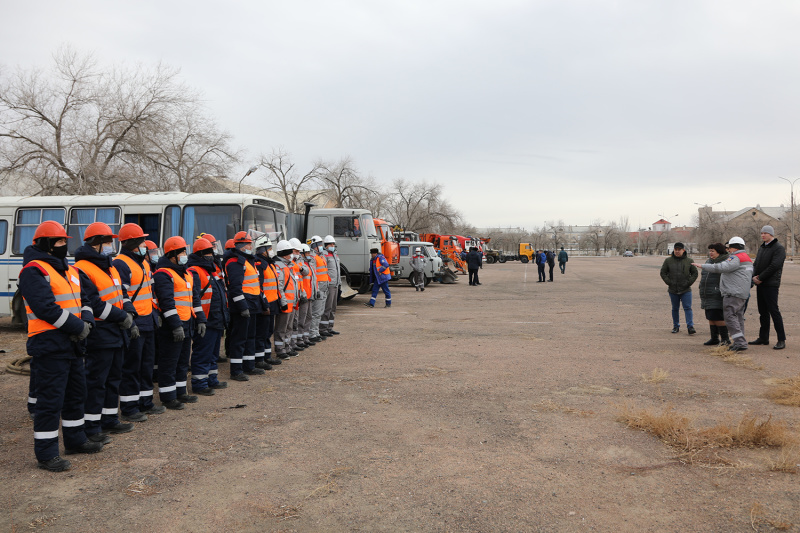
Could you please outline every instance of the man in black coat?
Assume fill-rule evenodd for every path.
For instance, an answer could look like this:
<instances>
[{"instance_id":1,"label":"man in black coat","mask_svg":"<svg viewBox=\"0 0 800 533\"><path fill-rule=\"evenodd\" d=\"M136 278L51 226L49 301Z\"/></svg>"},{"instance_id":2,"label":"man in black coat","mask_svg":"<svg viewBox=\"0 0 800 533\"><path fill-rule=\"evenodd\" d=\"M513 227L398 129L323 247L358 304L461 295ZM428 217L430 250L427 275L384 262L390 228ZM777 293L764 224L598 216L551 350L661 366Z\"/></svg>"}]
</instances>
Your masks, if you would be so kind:
<instances>
[{"instance_id":1,"label":"man in black coat","mask_svg":"<svg viewBox=\"0 0 800 533\"><path fill-rule=\"evenodd\" d=\"M469 285L474 286L481 285L478 276L478 269L482 267L482 254L478 251L477 247L470 247L470 250L467 255L466 261L467 261L469 281Z\"/></svg>"},{"instance_id":2,"label":"man in black coat","mask_svg":"<svg viewBox=\"0 0 800 533\"><path fill-rule=\"evenodd\" d=\"M786 337L782 318L778 305L778 296L784 262L786 255L785 249L774 236L773 226L767 225L761 229L762 244L759 248L753 267L753 283L756 287L757 302L760 319L760 330L758 339L748 343L752 345L769 345L770 317L774 325L778 341L774 349L784 349Z\"/></svg>"}]
</instances>

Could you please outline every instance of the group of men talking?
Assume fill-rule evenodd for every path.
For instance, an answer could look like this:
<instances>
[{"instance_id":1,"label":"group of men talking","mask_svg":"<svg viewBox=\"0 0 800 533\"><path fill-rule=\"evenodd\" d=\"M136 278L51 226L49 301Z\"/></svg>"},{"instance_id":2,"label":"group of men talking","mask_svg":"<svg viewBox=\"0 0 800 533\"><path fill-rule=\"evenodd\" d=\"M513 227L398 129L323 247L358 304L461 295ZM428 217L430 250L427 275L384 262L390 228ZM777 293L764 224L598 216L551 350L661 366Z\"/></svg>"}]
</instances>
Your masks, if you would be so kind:
<instances>
[{"instance_id":1,"label":"group of men talking","mask_svg":"<svg viewBox=\"0 0 800 533\"><path fill-rule=\"evenodd\" d=\"M307 244L294 239L272 242L268 234L253 230L239 232L224 245L210 234L202 234L189 246L181 236L168 237L161 250L136 223L125 224L116 235L106 223L92 222L83 233L84 244L76 249L74 267L67 262L67 233L60 223L47 220L37 227L32 243L24 251L18 285L25 304L28 321L27 352L32 356L28 408L34 424L34 451L40 468L56 472L70 469L70 462L59 455L59 425L63 434L65 454L100 452L114 434L132 431L135 423L170 409L178 411L228 385L219 379L220 348L224 336L231 381L246 381L337 333L333 326L341 283L339 259L334 238L313 236ZM159 406L154 403L154 383L158 385ZM191 395L186 384L191 372Z\"/></svg>"}]
</instances>

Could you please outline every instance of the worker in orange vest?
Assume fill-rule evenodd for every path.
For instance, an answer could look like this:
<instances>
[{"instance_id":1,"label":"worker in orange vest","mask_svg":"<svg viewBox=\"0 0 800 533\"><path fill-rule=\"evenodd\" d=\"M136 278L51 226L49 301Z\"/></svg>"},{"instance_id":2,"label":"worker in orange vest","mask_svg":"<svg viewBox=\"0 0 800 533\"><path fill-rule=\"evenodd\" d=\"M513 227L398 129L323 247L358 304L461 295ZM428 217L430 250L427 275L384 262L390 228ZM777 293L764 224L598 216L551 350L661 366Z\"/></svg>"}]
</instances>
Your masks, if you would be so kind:
<instances>
[{"instance_id":1,"label":"worker in orange vest","mask_svg":"<svg viewBox=\"0 0 800 533\"><path fill-rule=\"evenodd\" d=\"M273 356L271 338L274 332L275 317L280 311L280 307L276 269L273 263L272 243L268 236L262 233L255 238L253 243L256 250L256 267L258 268L264 301L264 310L257 317L256 360L256 366L277 365L281 364L281 359Z\"/></svg>"},{"instance_id":2,"label":"worker in orange vest","mask_svg":"<svg viewBox=\"0 0 800 533\"><path fill-rule=\"evenodd\" d=\"M311 318L313 302L319 297L315 261L311 253L310 247L306 243L301 243L299 262L305 267L305 272L301 276L301 287L306 298L304 302L302 300L298 312L298 349L303 349L315 345L317 341L312 341L310 337Z\"/></svg>"},{"instance_id":3,"label":"worker in orange vest","mask_svg":"<svg viewBox=\"0 0 800 533\"><path fill-rule=\"evenodd\" d=\"M370 251L371 256L370 273L370 281L373 283L372 288L372 293L370 301L364 305L368 307L373 308L376 302L377 295L379 290L383 290L385 297L385 307L391 307L391 293L387 284L391 279L391 272L388 262L378 248L372 248Z\"/></svg>"},{"instance_id":4,"label":"worker in orange vest","mask_svg":"<svg viewBox=\"0 0 800 533\"><path fill-rule=\"evenodd\" d=\"M62 428L66 453L95 453L102 449L103 443L88 440L85 430L84 407L86 392L82 341L88 336L94 321L88 299L80 284L80 275L66 260L68 236L63 226L56 221L44 221L35 231L32 245L26 247L23 253L23 267L19 274L19 289L26 307L28 336L27 351L35 365L37 378L34 393L34 451L40 468L55 472L69 470L71 463L59 456L59 422Z\"/></svg>"},{"instance_id":5,"label":"worker in orange vest","mask_svg":"<svg viewBox=\"0 0 800 533\"><path fill-rule=\"evenodd\" d=\"M157 332L159 369L158 379L160 400L167 409L180 410L185 408L184 404L197 402L198 397L187 393L187 374L189 369L192 334L195 332L201 336L205 335L206 319L200 304L199 289L192 281L192 276L185 271L188 260L186 240L179 236L174 236L167 239L164 245L164 255L160 259L153 277L154 292L158 301L162 324Z\"/></svg>"},{"instance_id":6,"label":"worker in orange vest","mask_svg":"<svg viewBox=\"0 0 800 533\"><path fill-rule=\"evenodd\" d=\"M311 268L315 270L317 286L317 294L311 305L310 337L309 340L315 343L325 340L328 337L320 335L320 324L328 295L330 277L327 270L327 262L321 251L323 240L317 235L313 235L310 241L310 246L312 258L309 262Z\"/></svg>"},{"instance_id":7,"label":"worker in orange vest","mask_svg":"<svg viewBox=\"0 0 800 533\"><path fill-rule=\"evenodd\" d=\"M156 311L153 304L152 281L152 272L147 258L148 252L145 242L147 236L139 225L129 222L120 228L119 236L120 244L120 252L112 263L119 273L121 282L130 297L137 314L134 321L139 331L139 338L132 339L125 350L120 387L120 400L121 418L127 422L146 421L148 414L159 414L165 412L165 407L153 405L153 384L152 380L155 357L155 331L157 327Z\"/></svg>"},{"instance_id":8,"label":"worker in orange vest","mask_svg":"<svg viewBox=\"0 0 800 533\"><path fill-rule=\"evenodd\" d=\"M193 394L213 396L215 389L223 389L227 387L227 382L219 382L217 359L219 355L221 339L229 320L229 316L226 287L220 269L215 262L212 244L206 238L198 238L193 245L193 253L189 255L187 271L192 274L194 286L199 288L200 301L206 320L206 331L204 337L195 332L192 342L191 369Z\"/></svg>"},{"instance_id":9,"label":"worker in orange vest","mask_svg":"<svg viewBox=\"0 0 800 533\"><path fill-rule=\"evenodd\" d=\"M291 256L293 252L292 245L286 240L280 240L276 246L277 257L275 261L280 302L280 312L275 319L274 346L277 357L281 359L286 359L290 356L299 354L291 347L291 322L298 299L298 281L294 272L294 266Z\"/></svg>"},{"instance_id":10,"label":"worker in orange vest","mask_svg":"<svg viewBox=\"0 0 800 533\"><path fill-rule=\"evenodd\" d=\"M246 232L240 231L234 237L234 247L225 255L224 267L228 288L229 308L231 312L231 324L228 356L230 360L231 379L237 381L248 381L248 375L264 375L265 369L255 367L256 314L262 313L261 290L258 272L255 266L253 242Z\"/></svg>"}]
</instances>

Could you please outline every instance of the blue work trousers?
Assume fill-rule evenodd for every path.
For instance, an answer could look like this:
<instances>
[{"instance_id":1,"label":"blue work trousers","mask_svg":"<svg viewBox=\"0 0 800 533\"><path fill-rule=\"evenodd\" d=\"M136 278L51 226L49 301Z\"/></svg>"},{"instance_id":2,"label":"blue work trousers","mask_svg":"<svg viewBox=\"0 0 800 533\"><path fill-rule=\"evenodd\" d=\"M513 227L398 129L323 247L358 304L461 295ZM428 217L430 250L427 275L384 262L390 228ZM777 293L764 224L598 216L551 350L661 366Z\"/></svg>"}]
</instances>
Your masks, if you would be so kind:
<instances>
[{"instance_id":1,"label":"blue work trousers","mask_svg":"<svg viewBox=\"0 0 800 533\"><path fill-rule=\"evenodd\" d=\"M125 351L119 392L120 396L120 408L123 415L133 415L142 410L152 408L152 380L154 361L154 331L144 331L135 339L131 339ZM147 406L141 407L144 402L150 402ZM143 393L146 398L142 403Z\"/></svg>"},{"instance_id":2,"label":"blue work trousers","mask_svg":"<svg viewBox=\"0 0 800 533\"><path fill-rule=\"evenodd\" d=\"M70 353L54 355L34 356L38 388L34 412L34 449L37 460L46 461L59 455L59 419L63 429L64 444L66 448L76 448L82 445L86 440L84 417L84 405L86 398L86 385L83 358Z\"/></svg>"},{"instance_id":3,"label":"blue work trousers","mask_svg":"<svg viewBox=\"0 0 800 533\"><path fill-rule=\"evenodd\" d=\"M183 341L174 341L172 329L165 327L160 328L157 333L158 361L159 361L158 374L159 398L162 403L170 402L178 396L186 393L186 380L190 362L191 348L190 321L184 321L183 326L185 336Z\"/></svg>"},{"instance_id":4,"label":"blue work trousers","mask_svg":"<svg viewBox=\"0 0 800 533\"><path fill-rule=\"evenodd\" d=\"M216 361L219 350L223 329L207 328L205 335L202 338L199 334L195 334L192 343L191 366L191 371L192 377L191 382L193 390L201 390L218 383L217 376L217 365Z\"/></svg>"},{"instance_id":5,"label":"blue work trousers","mask_svg":"<svg viewBox=\"0 0 800 533\"><path fill-rule=\"evenodd\" d=\"M379 290L382 290L385 296L386 306L389 307L391 306L391 294L388 285L388 281L379 284L377 283L373 283L372 294L369 304L375 306L376 300Z\"/></svg>"},{"instance_id":6,"label":"blue work trousers","mask_svg":"<svg viewBox=\"0 0 800 533\"><path fill-rule=\"evenodd\" d=\"M124 348L121 346L116 348L99 348L91 349L87 352L85 360L86 385L85 420L85 430L87 435L92 435L100 432L101 428L108 428L119 424L118 408L119 404L119 389L121 380ZM42 385L37 385L40 392Z\"/></svg>"}]
</instances>

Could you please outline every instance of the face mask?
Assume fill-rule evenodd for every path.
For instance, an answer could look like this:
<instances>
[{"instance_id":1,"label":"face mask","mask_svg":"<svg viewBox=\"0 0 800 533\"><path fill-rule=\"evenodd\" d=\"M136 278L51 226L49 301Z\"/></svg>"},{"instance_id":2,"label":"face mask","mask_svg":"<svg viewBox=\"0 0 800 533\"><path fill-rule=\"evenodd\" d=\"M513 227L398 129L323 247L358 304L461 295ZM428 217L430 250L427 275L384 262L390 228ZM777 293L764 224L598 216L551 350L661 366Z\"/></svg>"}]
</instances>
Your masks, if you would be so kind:
<instances>
[{"instance_id":1,"label":"face mask","mask_svg":"<svg viewBox=\"0 0 800 533\"><path fill-rule=\"evenodd\" d=\"M249 249L242 249L242 252L245 254L249 255L253 255L253 249L251 248Z\"/></svg>"},{"instance_id":2,"label":"face mask","mask_svg":"<svg viewBox=\"0 0 800 533\"><path fill-rule=\"evenodd\" d=\"M188 256L184 254L185 255L180 255L178 258L178 262L180 265L184 265L187 264L188 260Z\"/></svg>"},{"instance_id":3,"label":"face mask","mask_svg":"<svg viewBox=\"0 0 800 533\"><path fill-rule=\"evenodd\" d=\"M146 245L140 245L137 250L138 255L143 256L147 253L147 249Z\"/></svg>"},{"instance_id":4,"label":"face mask","mask_svg":"<svg viewBox=\"0 0 800 533\"><path fill-rule=\"evenodd\" d=\"M335 246L328 246L327 249L330 252L334 252L335 248Z\"/></svg>"},{"instance_id":5,"label":"face mask","mask_svg":"<svg viewBox=\"0 0 800 533\"><path fill-rule=\"evenodd\" d=\"M312 259L313 258L309 255L308 255L304 257L306 261L311 261Z\"/></svg>"},{"instance_id":6,"label":"face mask","mask_svg":"<svg viewBox=\"0 0 800 533\"><path fill-rule=\"evenodd\" d=\"M150 261L154 263L157 263L160 258L160 257L158 254L154 253L152 254L150 254Z\"/></svg>"},{"instance_id":7,"label":"face mask","mask_svg":"<svg viewBox=\"0 0 800 533\"><path fill-rule=\"evenodd\" d=\"M100 253L105 256L111 256L115 254L115 250L113 245L111 244L103 244Z\"/></svg>"},{"instance_id":8,"label":"face mask","mask_svg":"<svg viewBox=\"0 0 800 533\"><path fill-rule=\"evenodd\" d=\"M271 258L274 258L276 255L274 251L273 250L269 250L268 252L268 256Z\"/></svg>"},{"instance_id":9,"label":"face mask","mask_svg":"<svg viewBox=\"0 0 800 533\"><path fill-rule=\"evenodd\" d=\"M57 258L62 259L66 257L67 251L67 246L65 243L65 245L54 247L51 250L51 255L52 255Z\"/></svg>"},{"instance_id":10,"label":"face mask","mask_svg":"<svg viewBox=\"0 0 800 533\"><path fill-rule=\"evenodd\" d=\"M213 262L214 257L213 254L207 254L202 256L204 259L210 262Z\"/></svg>"}]
</instances>

